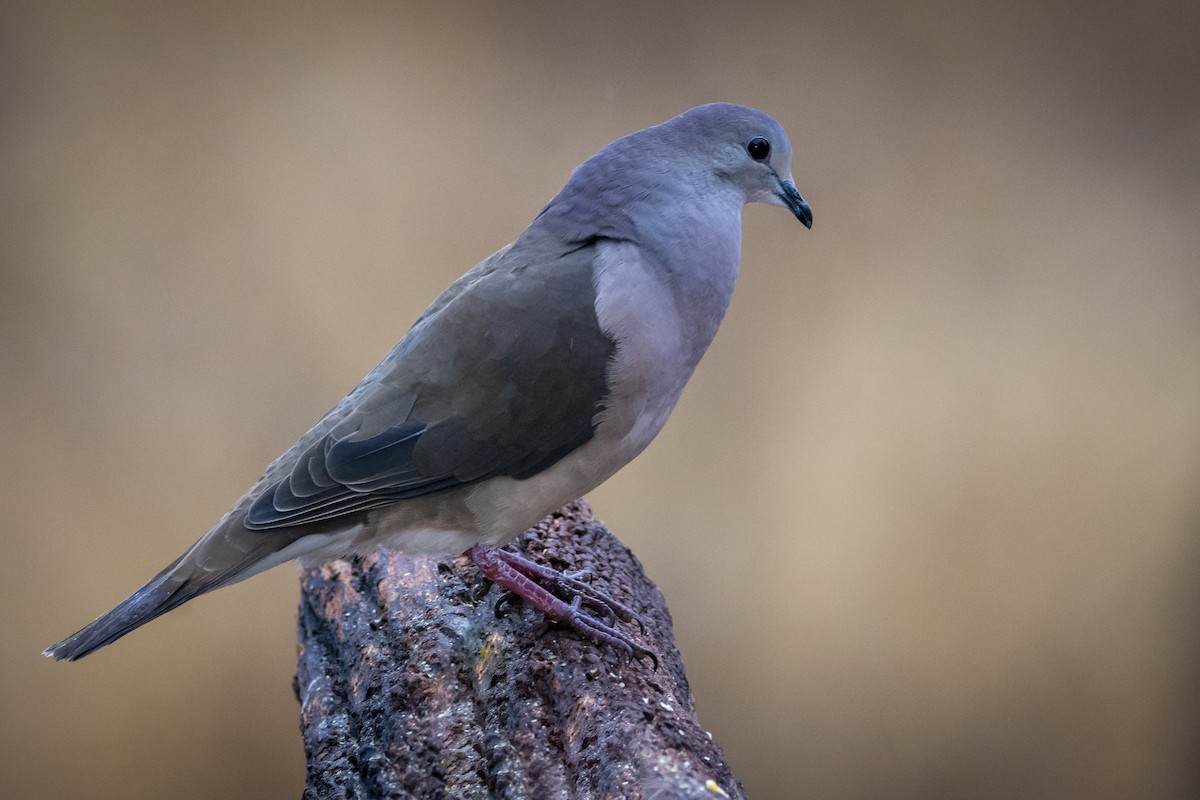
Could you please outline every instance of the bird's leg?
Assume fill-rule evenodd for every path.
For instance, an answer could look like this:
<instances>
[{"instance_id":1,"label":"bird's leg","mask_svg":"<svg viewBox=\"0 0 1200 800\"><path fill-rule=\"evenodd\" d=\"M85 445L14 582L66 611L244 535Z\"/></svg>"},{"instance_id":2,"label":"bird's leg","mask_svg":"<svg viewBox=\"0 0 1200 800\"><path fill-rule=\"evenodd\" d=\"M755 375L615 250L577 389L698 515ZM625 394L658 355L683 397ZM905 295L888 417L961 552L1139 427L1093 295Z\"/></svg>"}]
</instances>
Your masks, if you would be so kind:
<instances>
[{"instance_id":1,"label":"bird's leg","mask_svg":"<svg viewBox=\"0 0 1200 800\"><path fill-rule=\"evenodd\" d=\"M504 550L476 545L468 553L484 577L512 592L552 619L568 625L601 643L618 647L635 657L649 656L657 668L657 658L649 651L607 623L582 610L584 601L602 611L609 620L637 621L644 631L644 621L632 609L590 586L516 554ZM563 600L542 584L550 584L555 589L570 596L570 602Z\"/></svg>"},{"instance_id":2,"label":"bird's leg","mask_svg":"<svg viewBox=\"0 0 1200 800\"><path fill-rule=\"evenodd\" d=\"M577 578L589 574L586 570L568 574L534 562L517 553L501 550L498 553L517 571L534 580L552 584L562 592L581 599L605 614L611 624L617 619L626 622L637 622L642 633L646 631L645 620L630 608L606 593L600 591Z\"/></svg>"}]
</instances>

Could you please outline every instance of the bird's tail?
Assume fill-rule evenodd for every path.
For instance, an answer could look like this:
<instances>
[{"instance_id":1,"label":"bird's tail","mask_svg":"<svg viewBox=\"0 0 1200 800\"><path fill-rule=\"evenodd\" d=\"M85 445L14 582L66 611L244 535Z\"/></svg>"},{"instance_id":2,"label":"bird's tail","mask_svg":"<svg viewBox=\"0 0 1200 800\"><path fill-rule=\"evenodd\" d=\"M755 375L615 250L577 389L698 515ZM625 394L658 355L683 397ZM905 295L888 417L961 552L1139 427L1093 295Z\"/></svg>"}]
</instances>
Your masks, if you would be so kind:
<instances>
[{"instance_id":1,"label":"bird's tail","mask_svg":"<svg viewBox=\"0 0 1200 800\"><path fill-rule=\"evenodd\" d=\"M248 532L242 527L240 518L225 520L141 588L114 608L66 639L47 648L42 654L52 659L73 661L83 657L204 593L242 580L293 557L287 547L299 537L291 532Z\"/></svg>"},{"instance_id":2,"label":"bird's tail","mask_svg":"<svg viewBox=\"0 0 1200 800\"><path fill-rule=\"evenodd\" d=\"M68 638L46 649L43 654L56 660L77 660L106 645L110 644L126 634L213 587L191 588L187 579L175 574L186 555L179 558L145 585L115 607Z\"/></svg>"}]
</instances>

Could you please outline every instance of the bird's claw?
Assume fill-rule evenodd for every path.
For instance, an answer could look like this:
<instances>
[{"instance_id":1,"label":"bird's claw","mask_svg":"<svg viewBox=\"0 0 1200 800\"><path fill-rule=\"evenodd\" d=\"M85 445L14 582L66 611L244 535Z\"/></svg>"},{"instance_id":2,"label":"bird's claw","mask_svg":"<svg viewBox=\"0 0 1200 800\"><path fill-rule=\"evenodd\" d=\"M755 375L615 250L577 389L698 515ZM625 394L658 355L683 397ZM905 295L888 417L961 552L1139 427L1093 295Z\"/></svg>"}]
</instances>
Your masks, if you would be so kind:
<instances>
[{"instance_id":1,"label":"bird's claw","mask_svg":"<svg viewBox=\"0 0 1200 800\"><path fill-rule=\"evenodd\" d=\"M494 612L497 619L504 619L507 615L509 606L511 606L515 595L509 593L505 593L498 598L494 606Z\"/></svg>"},{"instance_id":2,"label":"bird's claw","mask_svg":"<svg viewBox=\"0 0 1200 800\"><path fill-rule=\"evenodd\" d=\"M520 597L551 619L587 635L598 642L618 647L631 658L650 658L655 670L659 668L659 660L653 653L616 628L617 621L637 623L643 636L647 630L644 618L622 603L578 579L579 573L569 575L531 561L520 555L506 551L476 546L469 553L484 576L510 591L495 603L494 611L498 618L504 618L514 597Z\"/></svg>"}]
</instances>

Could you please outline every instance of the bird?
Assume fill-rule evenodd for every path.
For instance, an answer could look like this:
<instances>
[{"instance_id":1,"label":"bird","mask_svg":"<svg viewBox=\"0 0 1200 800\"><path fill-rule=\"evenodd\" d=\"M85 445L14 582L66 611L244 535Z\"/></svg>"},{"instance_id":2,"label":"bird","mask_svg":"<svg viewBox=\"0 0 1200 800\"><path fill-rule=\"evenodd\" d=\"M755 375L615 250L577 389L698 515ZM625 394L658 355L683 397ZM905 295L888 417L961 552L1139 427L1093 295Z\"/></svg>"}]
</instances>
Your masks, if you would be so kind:
<instances>
[{"instance_id":1,"label":"bird","mask_svg":"<svg viewBox=\"0 0 1200 800\"><path fill-rule=\"evenodd\" d=\"M813 213L792 178L792 146L781 124L763 111L732 103L709 103L615 140L582 163L516 240L474 266L433 301L386 356L353 390L271 465L206 534L131 596L43 654L56 660L80 659L193 598L295 559L308 566L384 547L407 553L468 553L482 574L557 621L637 656L648 652L616 625L640 618L626 605L584 582L501 548L548 514L598 486L643 451L660 431L723 320L739 272L742 210L748 202L782 206L810 229Z\"/></svg>"}]
</instances>

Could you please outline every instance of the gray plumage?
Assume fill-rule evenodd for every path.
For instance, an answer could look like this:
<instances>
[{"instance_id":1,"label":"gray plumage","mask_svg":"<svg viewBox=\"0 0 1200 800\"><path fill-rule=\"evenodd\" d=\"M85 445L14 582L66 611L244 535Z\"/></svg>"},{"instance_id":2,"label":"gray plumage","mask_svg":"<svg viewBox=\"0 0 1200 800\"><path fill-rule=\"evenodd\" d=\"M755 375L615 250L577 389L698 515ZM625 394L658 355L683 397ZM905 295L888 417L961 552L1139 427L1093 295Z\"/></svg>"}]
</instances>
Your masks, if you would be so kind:
<instances>
[{"instance_id":1,"label":"gray plumage","mask_svg":"<svg viewBox=\"0 0 1200 800\"><path fill-rule=\"evenodd\" d=\"M786 206L809 227L812 214L791 181L791 145L779 124L762 112L730 104L710 104L616 141L577 168L566 185L517 239L461 277L426 310L399 343L355 389L266 470L264 475L205 536L134 595L45 654L60 659L80 658L193 597L298 557L314 563L385 544L405 551L450 552L505 543L558 507L594 488L640 452L660 429L716 331L732 294L740 252L740 211L747 201Z\"/></svg>"}]
</instances>

